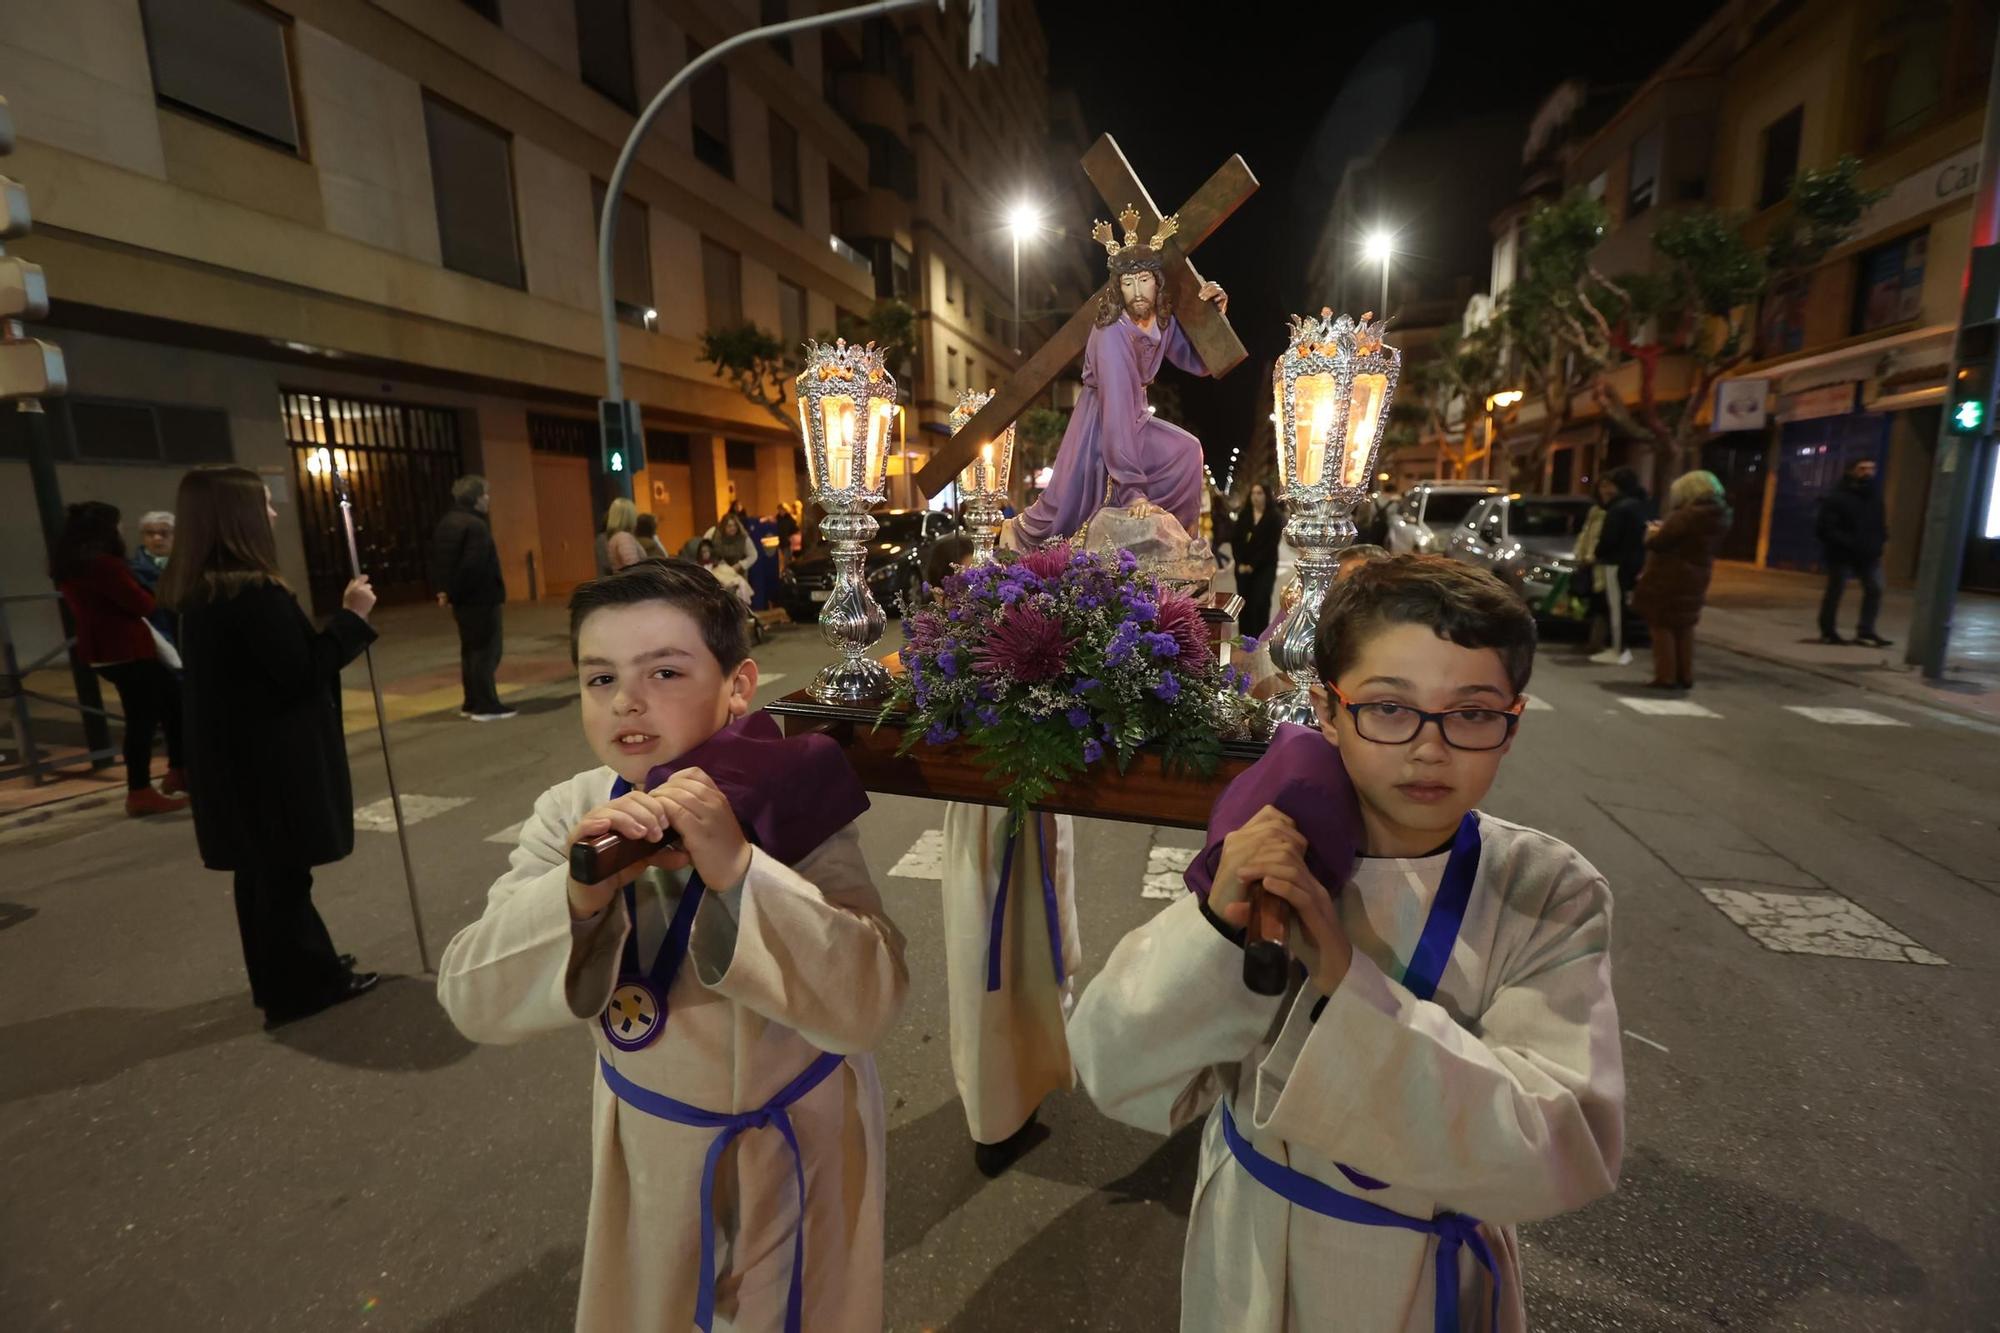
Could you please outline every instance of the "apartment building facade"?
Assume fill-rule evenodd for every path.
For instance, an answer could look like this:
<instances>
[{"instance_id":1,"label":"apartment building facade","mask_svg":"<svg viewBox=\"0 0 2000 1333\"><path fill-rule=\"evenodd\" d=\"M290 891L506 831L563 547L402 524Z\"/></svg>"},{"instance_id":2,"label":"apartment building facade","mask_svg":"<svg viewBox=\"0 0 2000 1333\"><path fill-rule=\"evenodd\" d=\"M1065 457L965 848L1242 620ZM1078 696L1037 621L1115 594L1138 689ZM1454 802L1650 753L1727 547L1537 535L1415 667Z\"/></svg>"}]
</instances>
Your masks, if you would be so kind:
<instances>
[{"instance_id":1,"label":"apartment building facade","mask_svg":"<svg viewBox=\"0 0 2000 1333\"><path fill-rule=\"evenodd\" d=\"M1601 199L1611 219L1595 263L1606 274L1643 268L1659 221L1678 210L1708 206L1741 217L1747 238L1761 245L1787 217L1789 182L1802 169L1824 169L1846 153L1861 160L1861 184L1887 193L1810 273L1771 289L1753 312L1752 357L1732 370L1717 393L1730 406L1717 423L1715 400L1691 405L1709 431L1703 462L1724 480L1737 516L1723 555L1779 568L1813 569L1820 558L1814 531L1819 500L1855 458L1879 462L1892 529L1884 570L1895 581L1914 574L1971 232L1984 103L2000 10L1992 0L1741 0L1723 6L1602 124L1564 151L1563 185ZM1585 402L1546 463L1541 484L1556 491L1579 490L1626 455L1629 444ZM2000 521L2000 506L1987 504L1965 557L1967 586L2000 587ZM1522 209L1496 219L1494 291L1512 279ZM1663 363L1656 388L1669 403L1690 391L1686 366ZM1540 427L1533 403L1514 427L1517 448ZM1635 398L1637 379L1627 368L1617 384ZM1991 497L1995 481L1988 458L1980 494Z\"/></svg>"},{"instance_id":2,"label":"apartment building facade","mask_svg":"<svg viewBox=\"0 0 2000 1333\"><path fill-rule=\"evenodd\" d=\"M642 102L697 52L787 9L782 0L73 0L63 5L0 7L0 79L21 139L5 170L29 187L38 225L17 249L46 268L53 311L36 333L64 347L72 392L48 404L64 499L103 498L136 516L171 504L177 475L191 462L234 461L265 474L278 509L283 572L322 607L337 595L347 561L323 450L340 450L357 506L363 561L389 599L427 597L424 548L457 474L483 472L493 485L492 519L512 597L558 593L594 572L593 533L610 491L598 468L594 406L604 382L596 281L596 226L611 168ZM834 201L859 196L870 171L869 147L824 96L818 36L736 54L665 113L621 198L615 288L627 394L643 405L649 456L632 489L670 547L709 525L733 498L757 515L800 493L796 441L697 358L703 330L750 319L796 342L871 304L878 284L869 259L842 237ZM0 423L0 582L8 592L46 588L20 421Z\"/></svg>"}]
</instances>

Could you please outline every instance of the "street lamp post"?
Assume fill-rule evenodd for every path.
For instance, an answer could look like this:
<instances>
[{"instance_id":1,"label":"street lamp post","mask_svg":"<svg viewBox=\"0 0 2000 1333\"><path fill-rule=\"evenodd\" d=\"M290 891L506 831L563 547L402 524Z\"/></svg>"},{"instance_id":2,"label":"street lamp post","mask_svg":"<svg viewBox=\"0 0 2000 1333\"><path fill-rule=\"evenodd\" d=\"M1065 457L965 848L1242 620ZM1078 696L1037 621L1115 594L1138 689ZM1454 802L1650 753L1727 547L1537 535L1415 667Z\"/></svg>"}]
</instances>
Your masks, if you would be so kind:
<instances>
[{"instance_id":1,"label":"street lamp post","mask_svg":"<svg viewBox=\"0 0 2000 1333\"><path fill-rule=\"evenodd\" d=\"M1389 299L1389 271L1394 242L1392 234L1383 229L1378 229L1369 236L1366 243L1365 254L1369 260L1379 262L1381 266L1381 289L1380 304L1377 309L1378 316L1386 318Z\"/></svg>"},{"instance_id":2,"label":"street lamp post","mask_svg":"<svg viewBox=\"0 0 2000 1333\"><path fill-rule=\"evenodd\" d=\"M1020 295L1020 254L1023 235L1034 235L1040 225L1040 215L1033 206L1024 202L1016 204L1009 212L1008 223L1012 244L1012 299L1013 307L1011 344L1016 355L1020 353L1021 300Z\"/></svg>"}]
</instances>

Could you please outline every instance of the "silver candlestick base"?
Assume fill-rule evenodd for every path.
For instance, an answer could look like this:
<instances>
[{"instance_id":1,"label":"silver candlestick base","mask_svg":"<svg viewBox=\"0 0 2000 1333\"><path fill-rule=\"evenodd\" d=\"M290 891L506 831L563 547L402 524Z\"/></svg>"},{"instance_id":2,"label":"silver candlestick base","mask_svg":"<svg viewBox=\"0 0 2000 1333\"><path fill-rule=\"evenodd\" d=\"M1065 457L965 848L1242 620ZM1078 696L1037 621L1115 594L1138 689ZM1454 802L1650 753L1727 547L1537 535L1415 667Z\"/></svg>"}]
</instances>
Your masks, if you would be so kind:
<instances>
[{"instance_id":1,"label":"silver candlestick base","mask_svg":"<svg viewBox=\"0 0 2000 1333\"><path fill-rule=\"evenodd\" d=\"M865 574L865 543L876 534L879 525L871 513L863 512L831 512L822 520L821 531L828 538L836 579L818 620L822 638L841 653L843 660L821 669L809 689L814 698L827 703L861 703L877 701L887 696L892 684L888 671L867 655L886 629L886 617L867 585Z\"/></svg>"},{"instance_id":2,"label":"silver candlestick base","mask_svg":"<svg viewBox=\"0 0 2000 1333\"><path fill-rule=\"evenodd\" d=\"M1296 568L1302 591L1271 648L1272 661L1293 687L1269 701L1271 720L1316 728L1319 720L1311 698L1311 687L1319 682L1313 649L1318 632L1321 607L1337 576L1339 552L1352 543L1358 533L1351 519L1351 505L1335 502L1322 502L1315 505L1297 504L1286 527L1286 536L1300 553Z\"/></svg>"},{"instance_id":3,"label":"silver candlestick base","mask_svg":"<svg viewBox=\"0 0 2000 1333\"><path fill-rule=\"evenodd\" d=\"M968 564L972 565L993 564L996 558L995 550L1004 515L1001 496L973 493L966 496L961 513L973 548Z\"/></svg>"}]
</instances>

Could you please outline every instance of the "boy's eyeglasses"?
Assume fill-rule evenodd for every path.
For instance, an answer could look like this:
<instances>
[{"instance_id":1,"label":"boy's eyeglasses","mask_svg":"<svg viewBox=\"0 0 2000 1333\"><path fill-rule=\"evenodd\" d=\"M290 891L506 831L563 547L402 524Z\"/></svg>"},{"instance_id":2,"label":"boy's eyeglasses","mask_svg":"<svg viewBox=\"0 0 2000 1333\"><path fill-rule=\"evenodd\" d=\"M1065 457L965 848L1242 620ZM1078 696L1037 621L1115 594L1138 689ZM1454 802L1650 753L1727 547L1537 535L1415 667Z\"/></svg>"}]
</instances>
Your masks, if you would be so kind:
<instances>
[{"instance_id":1,"label":"boy's eyeglasses","mask_svg":"<svg viewBox=\"0 0 2000 1333\"><path fill-rule=\"evenodd\" d=\"M1518 724L1526 703L1523 697L1507 708L1469 708L1432 712L1393 702L1351 702L1336 686L1328 685L1329 692L1351 715L1360 738L1376 743L1395 745L1413 742L1427 723L1436 723L1443 741L1452 748L1474 752L1495 750L1506 744Z\"/></svg>"}]
</instances>

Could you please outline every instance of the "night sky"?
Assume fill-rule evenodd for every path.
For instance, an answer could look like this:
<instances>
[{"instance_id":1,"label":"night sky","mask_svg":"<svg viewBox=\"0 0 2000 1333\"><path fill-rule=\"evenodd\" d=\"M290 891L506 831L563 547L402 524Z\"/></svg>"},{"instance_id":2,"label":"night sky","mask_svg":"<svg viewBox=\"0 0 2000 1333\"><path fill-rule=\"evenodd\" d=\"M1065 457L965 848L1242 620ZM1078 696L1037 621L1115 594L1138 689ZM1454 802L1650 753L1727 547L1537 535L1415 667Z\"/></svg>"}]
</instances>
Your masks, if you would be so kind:
<instances>
[{"instance_id":1,"label":"night sky","mask_svg":"<svg viewBox=\"0 0 2000 1333\"><path fill-rule=\"evenodd\" d=\"M1635 84L1654 71L1715 9L1708 3L1601 4L1321 5L1242 0L1235 3L1098 4L1080 0L1037 0L1050 48L1051 80L1078 93L1090 133L1111 132L1162 208L1172 210L1234 152L1242 154L1262 187L1193 257L1197 269L1229 290L1231 319L1252 357L1222 381L1194 381L1174 370L1189 425L1202 439L1216 477L1221 478L1233 444L1247 437L1259 411L1259 374L1284 347L1286 315L1319 308L1331 294L1314 288L1307 273L1346 160L1387 133L1525 118L1559 82L1574 75L1601 85ZM1409 220L1397 245L1430 252L1485 247L1489 217L1472 207L1462 216ZM1086 235L1090 218L1059 220L1074 235ZM1487 269L1480 263L1475 290L1485 289Z\"/></svg>"}]
</instances>

